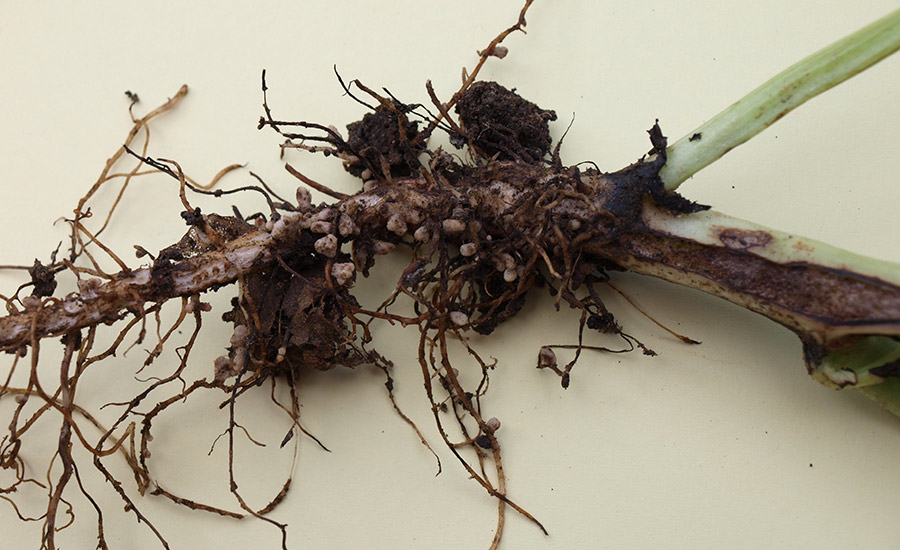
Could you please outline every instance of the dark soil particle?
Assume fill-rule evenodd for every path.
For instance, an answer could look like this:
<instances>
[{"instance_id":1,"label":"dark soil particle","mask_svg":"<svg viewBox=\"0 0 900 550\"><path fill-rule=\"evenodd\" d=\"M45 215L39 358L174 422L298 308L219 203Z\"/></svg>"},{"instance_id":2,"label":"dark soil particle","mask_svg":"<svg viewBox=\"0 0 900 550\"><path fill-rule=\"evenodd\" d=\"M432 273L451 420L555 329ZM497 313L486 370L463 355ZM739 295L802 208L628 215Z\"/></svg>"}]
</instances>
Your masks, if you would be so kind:
<instances>
[{"instance_id":1,"label":"dark soil particle","mask_svg":"<svg viewBox=\"0 0 900 550\"><path fill-rule=\"evenodd\" d=\"M351 367L373 360L353 346L354 338L348 331L348 325L342 305L353 307L357 305L356 300L343 288L335 290L327 285L322 274L324 260L310 255L285 258L289 271L279 265L250 274L245 278L242 291L249 299L235 306L228 316L238 324L256 327L255 339L265 343L266 361L288 368L303 367L324 371L340 366ZM251 321L245 314L253 303L256 318ZM276 357L279 349L283 349L284 361L280 362ZM348 257L340 255L337 261L349 261Z\"/></svg>"},{"instance_id":2,"label":"dark soil particle","mask_svg":"<svg viewBox=\"0 0 900 550\"><path fill-rule=\"evenodd\" d=\"M420 167L418 156L425 148L423 140L414 140L418 133L418 124L407 120L406 116L401 113L402 105L393 111L380 107L375 112L366 114L362 120L347 125L349 136L346 144L352 153L360 157L361 161L349 163L346 168L353 176L360 177L367 168L377 175L395 177L405 177L418 176ZM388 166L389 174L384 173L384 165Z\"/></svg>"},{"instance_id":3,"label":"dark soil particle","mask_svg":"<svg viewBox=\"0 0 900 550\"><path fill-rule=\"evenodd\" d=\"M185 220L186 224L190 226L194 226L202 223L203 219L200 208L196 207L191 211L185 211L181 212L181 217Z\"/></svg>"},{"instance_id":4,"label":"dark soil particle","mask_svg":"<svg viewBox=\"0 0 900 550\"><path fill-rule=\"evenodd\" d=\"M473 84L467 89L457 105L456 110L471 143L488 157L497 156L497 160L510 160L519 161L538 165L549 152L552 144L549 131L548 122L557 119L555 111L542 109L533 103L522 98L515 93L494 82L481 81Z\"/></svg>"},{"instance_id":5,"label":"dark soil particle","mask_svg":"<svg viewBox=\"0 0 900 550\"><path fill-rule=\"evenodd\" d=\"M605 194L609 197L604 206L607 210L622 220L630 220L639 219L644 197L648 195L659 205L675 213L686 214L706 210L711 207L688 200L676 192L666 190L659 173L666 161L667 138L663 133L657 121L648 132L653 148L648 152L649 156L617 172L606 175L615 183L613 188Z\"/></svg>"},{"instance_id":6,"label":"dark soil particle","mask_svg":"<svg viewBox=\"0 0 900 550\"><path fill-rule=\"evenodd\" d=\"M32 279L33 289L32 295L39 297L44 297L52 295L57 285L54 272L48 267L43 265L39 260L35 259L33 266L28 271Z\"/></svg>"}]
</instances>

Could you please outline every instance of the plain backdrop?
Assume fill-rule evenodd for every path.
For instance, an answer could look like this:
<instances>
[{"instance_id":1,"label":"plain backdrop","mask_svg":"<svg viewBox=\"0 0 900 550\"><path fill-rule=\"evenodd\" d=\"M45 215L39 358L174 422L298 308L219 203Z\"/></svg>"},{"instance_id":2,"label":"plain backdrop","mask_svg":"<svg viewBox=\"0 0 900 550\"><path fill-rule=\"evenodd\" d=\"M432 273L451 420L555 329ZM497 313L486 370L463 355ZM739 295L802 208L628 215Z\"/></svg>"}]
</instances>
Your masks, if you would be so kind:
<instances>
[{"instance_id":1,"label":"plain backdrop","mask_svg":"<svg viewBox=\"0 0 900 550\"><path fill-rule=\"evenodd\" d=\"M829 390L807 378L796 337L767 320L693 291L637 276L616 275L615 283L658 320L704 343L693 348L675 341L612 294L608 304L629 332L661 354L656 357L585 354L565 391L552 373L534 369L540 344L574 342L578 318L572 311L553 312L552 300L537 291L521 314L488 337L473 340L482 355L498 359L484 409L499 419L510 496L547 526L549 537L510 510L503 549L634 548L898 548L900 525L892 519L900 503L900 422L857 395ZM297 182L284 172L276 134L255 129L261 109L260 73L267 68L270 104L278 118L311 120L343 128L366 110L343 93L333 72L391 92L406 103L427 102L426 78L446 100L458 86L462 67L519 13L519 0L283 2L109 2L4 2L0 28L0 263L23 264L46 258L66 234L62 223L130 129L125 90L140 94L139 114L165 101L185 82L192 88L185 102L153 124L150 155L177 160L197 180L208 180L227 163L247 164L220 184L226 188L249 183L249 169L290 197ZM593 160L604 170L619 169L649 150L646 131L657 118L670 139L681 137L781 69L895 8L890 0L794 2L537 1L529 12L527 33L508 38L509 56L488 62L482 74L557 112L555 139L572 123L561 152L566 163ZM378 349L394 361L398 404L414 419L442 458L443 472L388 403L381 373L371 368L306 375L301 379L302 421L332 452L303 437L291 471L291 447L277 448L290 424L262 389L237 408L240 420L265 448L240 440L238 482L255 506L266 504L292 470L295 486L272 518L289 523L289 548L488 548L493 533L496 505L440 444L422 387L411 328L377 327ZM900 261L900 177L896 172L900 114L900 59L895 57L810 103L683 185L682 193L727 213L888 260ZM156 421L151 466L165 488L237 510L227 490L224 446L206 454L228 419L217 406L222 396L209 394L172 409ZM177 240L185 229L173 181L159 178L137 181L125 196L105 242L136 266L132 245L155 251ZM279 531L259 520L226 520L149 497L137 501L174 548L278 549ZM106 531L113 549L160 547L86 461L81 470L94 497L106 507ZM78 402L93 407L130 397L134 369L147 352L137 348L85 376ZM203 377L226 345L230 330L217 320L233 290L218 291L192 366ZM359 184L335 162L294 151L287 159L315 179L349 192ZM19 522L9 504L0 501L0 547L39 548L40 524ZM66 549L94 548L94 513L73 486L69 494L79 521L59 536ZM376 304L387 294L403 262L395 259L358 287L363 301ZM52 419L22 452L38 477L45 475L41 452L53 444L58 419ZM169 373L177 358L170 347L147 374ZM24 512L39 514L42 494L18 495ZM0 271L0 293L14 290L18 276ZM113 459L107 460L134 494L133 483ZM231 198L204 206L230 212ZM475 366L460 352L455 362L464 371ZM262 209L257 199L246 198L241 210Z\"/></svg>"}]
</instances>

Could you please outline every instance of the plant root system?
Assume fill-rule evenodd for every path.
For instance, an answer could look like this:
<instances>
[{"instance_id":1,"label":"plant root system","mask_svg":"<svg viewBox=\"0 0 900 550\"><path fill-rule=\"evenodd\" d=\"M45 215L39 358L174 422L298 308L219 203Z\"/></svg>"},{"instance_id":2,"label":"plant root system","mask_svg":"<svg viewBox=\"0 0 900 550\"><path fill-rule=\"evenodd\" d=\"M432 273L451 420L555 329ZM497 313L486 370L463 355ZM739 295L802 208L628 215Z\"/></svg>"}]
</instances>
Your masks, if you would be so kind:
<instances>
[{"instance_id":1,"label":"plant root system","mask_svg":"<svg viewBox=\"0 0 900 550\"><path fill-rule=\"evenodd\" d=\"M346 84L372 111L347 127L346 138L331 125L276 119L266 99L259 124L284 136L284 147L305 149L338 158L361 185L352 196L332 190L288 165L287 171L301 181L295 196L286 201L262 183L236 190L264 195L271 211L253 216L208 214L190 204L190 193L227 194L193 182L175 162L150 158L145 137L150 119L174 106L187 90L134 123L134 129L70 218L71 238L65 258L30 267L31 282L4 300L8 315L0 319L0 349L12 358L10 377L0 388L0 400L14 398L17 404L0 446L0 466L15 473L15 483L0 488L0 497L14 506L13 492L27 484L40 486L48 493L42 547L53 549L72 484L86 465L73 459L73 447L81 446L133 514L168 547L163 531L143 514L131 491L106 466L111 454L125 461L140 493L163 496L180 505L230 517L256 516L280 528L287 548L287 527L266 516L287 494L291 478L264 508L251 507L238 489L233 466L235 432L244 431L234 415L235 402L248 390L266 384L288 385L292 400L282 407L302 434L296 383L303 369L326 370L370 364L385 370L390 392L392 363L374 348L371 323L388 322L418 329L418 363L439 436L471 478L497 501L497 526L491 548L499 544L508 507L545 528L509 495L503 467L499 420L490 416L485 400L494 363L481 356L469 340L471 331L485 336L521 311L529 293L537 286L580 315L576 342L541 346L536 366L557 373L564 388L572 383L573 369L583 351L655 353L622 327L600 297L602 286L627 296L610 283L608 272L628 269L696 285L773 318L800 334L809 360L858 337L892 332L900 321L900 288L884 281L813 265L782 265L754 254L773 238L768 233L723 227L714 243L686 239L666 230L673 221L703 213L708 209L665 189L658 175L666 160L666 140L658 124L649 129L650 149L644 157L618 172L562 165L547 126L557 116L493 82L475 80L486 59L504 55L503 38L523 28L529 0L516 23L490 43L457 92L443 103L427 85L432 105L408 104L353 81ZM240 511L175 494L159 485L151 468L153 423L163 412L201 391L220 391L228 411L229 486ZM118 180L124 186L145 172L165 172L178 182L188 231L181 241L156 253L136 248L151 264L133 270L100 242L106 223L93 232L85 226L92 195ZM77 404L76 391L85 369L123 349L130 338L142 343L155 323L157 340L141 369L160 358L181 331L190 335L177 349L178 366L120 405L119 418L105 426ZM191 382L182 377L210 308L202 294L235 283L237 291L223 319L234 327L232 336L206 377ZM55 412L61 419L54 480L43 483L26 465L23 437L40 417ZM412 257L381 307L366 309L352 293L356 277L368 275L379 257L402 247ZM58 380L51 385L38 376L42 345L48 337L61 337L63 351ZM467 386L451 359L452 348L460 345L482 370L477 384ZM583 343L586 329L619 338L622 346L608 349ZM56 297L56 275L66 269L78 277L78 291ZM445 131L458 152L429 147L430 136ZM181 305L174 322L161 327L160 310L170 301ZM96 504L98 548L107 548L104 511ZM120 330L111 345L99 349L97 336L109 324ZM112 256L122 270L109 274L100 268L96 254ZM16 369L30 370L24 387L9 383ZM574 358L563 365L556 360L555 349L574 349ZM314 204L309 186L335 200ZM128 172L114 172L112 167L131 159L138 163ZM426 437L397 409L427 446Z\"/></svg>"}]
</instances>

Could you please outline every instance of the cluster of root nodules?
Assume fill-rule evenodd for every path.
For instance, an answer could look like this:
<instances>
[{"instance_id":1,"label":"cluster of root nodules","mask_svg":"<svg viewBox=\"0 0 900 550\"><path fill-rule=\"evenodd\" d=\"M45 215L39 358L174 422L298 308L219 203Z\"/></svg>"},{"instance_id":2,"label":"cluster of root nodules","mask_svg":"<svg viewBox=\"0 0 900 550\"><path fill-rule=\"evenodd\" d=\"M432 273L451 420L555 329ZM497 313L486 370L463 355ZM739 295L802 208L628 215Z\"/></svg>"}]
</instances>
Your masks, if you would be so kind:
<instances>
[{"instance_id":1,"label":"cluster of root nodules","mask_svg":"<svg viewBox=\"0 0 900 550\"><path fill-rule=\"evenodd\" d=\"M275 120L267 103L259 127L270 127L286 138L283 149L304 149L339 158L348 172L361 179L361 190L351 196L332 191L287 164L287 170L305 183L338 199L335 204L305 207L301 224L320 236L313 246L335 254L325 267L326 287L354 327L366 327L376 319L418 328L418 362L440 436L471 477L499 502L495 547L502 532L506 506L542 525L508 496L501 456L498 419L490 416L483 405L494 363L480 356L469 333L488 335L521 310L530 291L536 286L549 290L558 308L562 303L580 312L579 328L571 343L541 346L537 352L537 367L557 373L564 388L569 386L572 370L584 350L624 353L638 349L649 356L655 353L624 331L602 301L598 287L607 286L621 294L609 281L608 270L621 269L602 253L603 246L635 227L643 199L657 197L689 212L696 206L665 195L656 173L665 161L665 139L656 126L651 131L653 149L647 158L616 174L603 174L594 168L564 167L552 145L548 123L556 119L555 112L541 108L495 82L467 82L449 102L440 102L429 85L432 106L404 104L392 95L382 96L355 80L344 89L372 110L345 132L313 123ZM391 296L376 310L363 310L344 289L353 282L349 274L336 281L335 269L367 275L378 257L400 247L411 250L411 261L403 271ZM481 370L480 382L466 388L450 352L459 343ZM590 331L621 337L618 349L589 345L583 339ZM428 147L428 138L437 130L445 131L458 152ZM566 349L571 359L562 365L556 358L556 349ZM268 332L266 336L283 343L289 337ZM412 301L411 311L397 311L404 302ZM289 277L273 284L300 284ZM354 333L367 342L369 333ZM350 249L349 260L339 251Z\"/></svg>"},{"instance_id":2,"label":"cluster of root nodules","mask_svg":"<svg viewBox=\"0 0 900 550\"><path fill-rule=\"evenodd\" d=\"M540 524L508 495L501 455L499 424L483 407L493 364L480 357L470 334L488 335L520 311L530 290L538 285L581 315L574 342L542 346L537 352L537 367L556 373L567 388L574 365L584 350L654 353L624 331L600 299L600 286L614 290L607 273L619 267L605 250L621 235L640 227L640 208L646 199L683 212L700 208L664 191L657 175L665 160L665 139L656 125L651 131L652 151L637 163L614 174L562 164L547 125L557 117L496 83L474 80L486 58L506 55L501 40L524 25L524 8L517 24L504 31L484 51L475 70L445 103L427 83L430 105L408 104L353 81L345 89L371 111L348 127L346 138L332 126L275 119L265 99L260 127L270 127L286 138L283 146L336 156L363 183L355 194L336 192L287 164L287 171L303 183L290 200L281 198L261 179L233 190L210 190L187 177L176 163L147 156L147 121L174 105L182 94L135 122L134 130L76 209L68 257L29 267L32 281L4 300L9 316L0 320L0 350L13 354L12 369L0 389L0 401L14 397L13 417L0 445L0 467L13 474L14 481L0 486L0 496L23 518L43 521L43 548L56 548L55 535L70 519L69 489L75 485L96 511L98 548L106 548L105 513L81 482L84 453L133 514L168 547L164 534L143 514L131 490L106 465L114 457L124 458L140 494L160 495L189 508L234 517L254 516L279 527L286 548L286 526L265 516L287 495L291 477L265 506L253 506L240 494L234 471L235 437L250 436L235 417L235 403L246 393L270 384L272 400L294 423L281 446L302 432L296 386L301 370L374 365L384 371L392 403L392 363L372 349L371 323L384 321L418 329L418 361L440 437L467 472L498 504L498 523L492 546L499 544L507 506ZM216 505L188 498L162 486L150 469L153 423L162 414L201 391L222 392L221 409L227 410L228 484L236 505ZM165 173L177 183L188 231L182 240L154 254L136 245L137 258L149 257L150 264L134 270L101 243L101 236L118 204L118 197L99 230L86 228L92 197L102 188L119 185L119 198L133 179L149 172ZM156 339L137 372L147 380L141 393L109 406L118 414L103 420L78 405L75 389L88 366L151 340ZM232 337L202 379L187 379L195 343L209 309L200 293L236 282L239 289L223 319L233 325ZM351 293L357 274L367 275L379 257L402 246L413 257L380 307L366 309ZM45 475L28 470L22 437L50 412L58 412L62 422L54 456ZM231 215L206 214L189 202L192 193L226 197L239 192L264 197L269 211L245 216L235 207ZM62 335L62 353L54 383L38 371L42 337ZM19 510L13 494L32 486L48 495L46 511L35 517ZM461 347L482 371L477 385L465 387L450 350ZM78 291L56 299L56 275L65 270L78 277ZM622 347L613 349L585 344L586 331L619 336ZM160 357L178 358L167 374L140 374ZM447 132L456 151L428 147L435 131ZM112 343L100 344L99 334L110 324L120 327ZM114 260L121 270L112 274L102 268L99 256ZM393 403L397 411L427 446L426 437ZM314 204L309 188L334 199ZM287 386L290 402L279 402L275 389ZM137 164L128 171L112 169L129 158ZM559 364L556 349L566 349L571 361ZM17 371L27 371L22 385L10 383ZM165 321L161 311L174 305L174 320ZM3 333L17 323L25 328L11 336Z\"/></svg>"}]
</instances>

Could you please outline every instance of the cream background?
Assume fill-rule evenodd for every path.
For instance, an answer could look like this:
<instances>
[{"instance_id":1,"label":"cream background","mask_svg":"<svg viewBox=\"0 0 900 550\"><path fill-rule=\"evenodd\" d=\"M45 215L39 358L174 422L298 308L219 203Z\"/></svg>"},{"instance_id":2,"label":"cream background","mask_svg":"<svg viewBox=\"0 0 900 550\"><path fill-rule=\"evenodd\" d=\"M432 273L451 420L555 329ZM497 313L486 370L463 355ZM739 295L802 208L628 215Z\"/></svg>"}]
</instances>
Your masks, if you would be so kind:
<instances>
[{"instance_id":1,"label":"cream background","mask_svg":"<svg viewBox=\"0 0 900 550\"><path fill-rule=\"evenodd\" d=\"M547 297L536 295L524 312L477 347L500 360L485 407L504 422L500 433L512 497L539 518L552 534L548 537L510 511L503 548L898 548L900 423L858 396L830 391L807 379L795 337L765 320L699 293L632 276L618 276L619 285L659 319L705 343L697 348L676 343L613 296L609 304L628 330L662 355L656 358L585 355L564 392L555 377L532 368L540 343L573 341L577 319L570 310L554 314ZM246 4L113 2L76 3L4 2L0 24L0 262L29 264L37 254L44 260L65 232L52 222L72 209L130 128L123 90L136 90L143 99L138 112L154 107L187 82L192 91L180 107L153 125L152 156L176 158L197 179L208 179L224 164L244 163L289 196L295 184L280 168L276 135L254 129L260 109L259 71L267 68L271 104L278 117L313 120L342 127L364 111L341 93L331 68L411 102L428 101L422 83L430 77L444 99L458 86L460 68L519 13L520 1L305 1ZM569 163L593 158L604 170L618 169L649 149L645 131L658 117L665 133L675 140L784 67L896 7L891 1L749 2L589 2L537 0L529 15L528 34L510 37L508 58L489 62L481 77L499 81L558 114L557 137L576 113L562 152ZM303 438L292 493L271 517L290 523L289 548L488 548L496 506L462 471L435 434L411 351L412 332L383 329L381 351L394 359L399 403L418 423L443 458L444 473L436 478L434 461L390 409L379 374L370 369L308 376L303 382L303 422L334 451L328 454ZM809 104L681 187L684 194L729 213L890 260L900 261L897 177L900 58L894 58ZM229 506L221 447L208 459L206 452L225 421L212 395L159 419L152 463L165 486ZM175 548L278 548L278 532L261 522L224 520L147 497L138 502ZM127 196L108 243L125 254L135 242L156 251L183 233L175 187L166 179L142 181ZM269 501L289 467L289 452L242 446L247 460L238 481L257 506ZM157 548L149 531L121 511L121 503L85 464L83 473L107 507L107 535L113 548ZM242 411L253 435L276 448L288 425L263 397ZM0 501L0 547L38 548L39 528L18 522L9 506ZM115 391L124 369L100 366L78 398L96 404L124 397ZM313 178L347 189L356 184L334 163L295 153L290 160ZM73 490L80 521L61 535L65 548L93 548L93 513ZM199 376L227 342L227 330L213 328L220 306L208 322ZM361 287L384 291L397 272L389 267ZM222 182L226 188L251 182L240 173ZM15 287L15 277L1 273L2 292ZM172 350L155 368L169 372ZM24 496L25 509L37 510L37 501ZM184 455L166 452L177 444L188 448ZM124 364L144 358L135 349Z\"/></svg>"}]
</instances>

